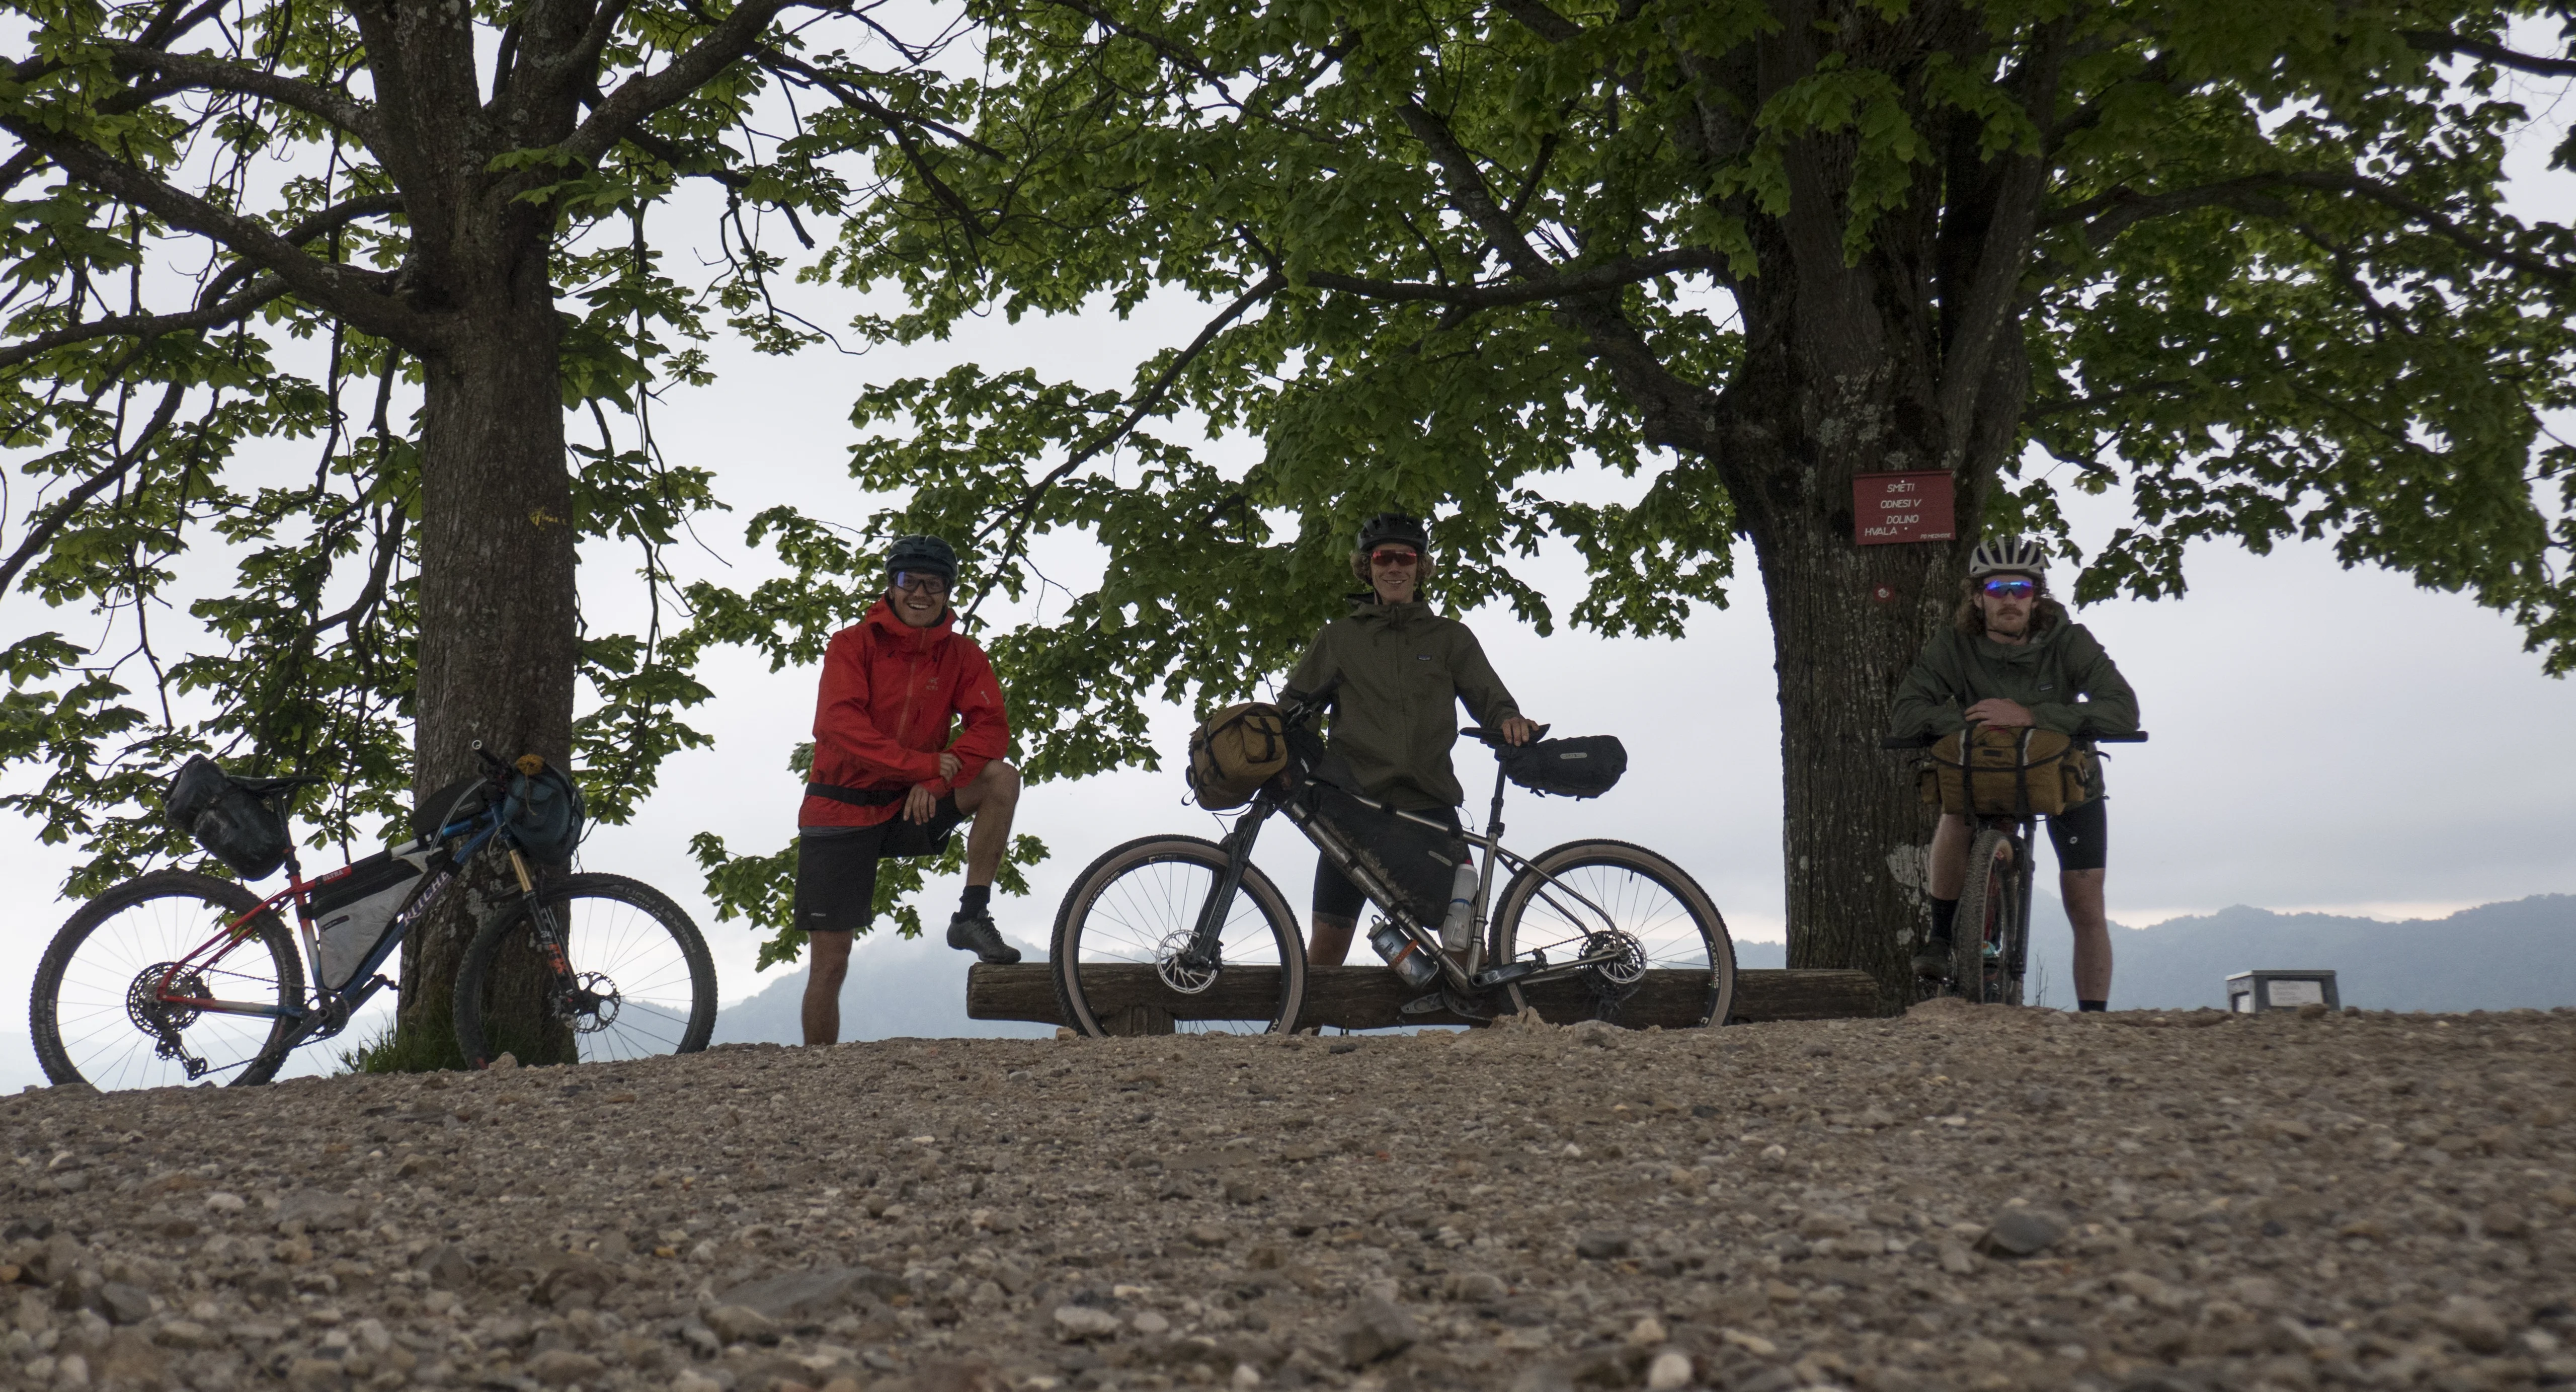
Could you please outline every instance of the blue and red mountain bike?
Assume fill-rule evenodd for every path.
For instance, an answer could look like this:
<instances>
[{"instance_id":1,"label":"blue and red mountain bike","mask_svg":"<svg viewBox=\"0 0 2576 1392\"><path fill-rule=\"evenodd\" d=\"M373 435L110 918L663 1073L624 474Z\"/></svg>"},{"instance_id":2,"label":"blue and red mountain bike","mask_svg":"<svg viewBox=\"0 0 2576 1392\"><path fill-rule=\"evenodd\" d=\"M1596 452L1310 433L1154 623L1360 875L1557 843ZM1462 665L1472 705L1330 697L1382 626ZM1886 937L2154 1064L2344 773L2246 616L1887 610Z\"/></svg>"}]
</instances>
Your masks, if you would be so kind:
<instances>
[{"instance_id":1,"label":"blue and red mountain bike","mask_svg":"<svg viewBox=\"0 0 2576 1392\"><path fill-rule=\"evenodd\" d=\"M705 1048L717 1011L714 967L689 916L654 888L615 874L544 874L526 852L532 806L550 781L570 803L570 838L578 838L579 808L568 782L533 756L506 765L477 746L488 772L432 793L412 817L413 838L309 881L302 878L281 806L285 794L323 779L235 779L199 759L174 784L173 806L192 777L210 811L188 815L201 842L249 880L286 868L287 886L263 898L240 882L172 867L114 885L78 910L50 943L36 974L29 1019L40 1063L53 1083L105 1090L204 1083L253 1086L271 1079L295 1047L338 1035L377 992L394 988L382 971L411 929L454 893L463 869L488 850L505 856L521 892L489 915L467 948L456 978L454 1016L460 1053L477 1068L507 1050L560 1055L566 1038L581 1062L692 1052ZM512 1039L509 1022L540 1037ZM550 829L565 833L560 808Z\"/></svg>"}]
</instances>

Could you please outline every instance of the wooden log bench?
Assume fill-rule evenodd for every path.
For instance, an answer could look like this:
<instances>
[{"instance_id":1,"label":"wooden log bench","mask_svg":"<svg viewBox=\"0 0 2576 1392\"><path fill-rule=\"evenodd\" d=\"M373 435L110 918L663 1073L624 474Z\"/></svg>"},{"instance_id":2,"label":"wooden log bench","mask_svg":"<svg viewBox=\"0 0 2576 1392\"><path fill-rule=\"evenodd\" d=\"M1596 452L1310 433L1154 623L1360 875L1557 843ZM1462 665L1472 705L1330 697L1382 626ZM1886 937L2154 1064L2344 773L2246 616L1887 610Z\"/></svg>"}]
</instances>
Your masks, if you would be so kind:
<instances>
[{"instance_id":1,"label":"wooden log bench","mask_svg":"<svg viewBox=\"0 0 2576 1392\"><path fill-rule=\"evenodd\" d=\"M1230 967L1206 993L1186 997L1165 989L1148 966L1118 964L1086 969L1086 991L1092 1010L1116 1034L1172 1033L1176 1021L1258 1019L1277 995L1277 968ZM1739 970L1731 1014L1740 1023L1867 1017L1884 1014L1878 983L1868 972L1840 970ZM1383 966L1310 967L1299 1028L1375 1029L1401 1025L1470 1023L1446 1014L1402 1017L1398 1007L1414 994ZM977 963L968 969L967 1006L970 1019L1070 1024L1059 1012L1048 963L999 966ZM1679 1028L1696 1024L1706 977L1685 971L1650 971L1637 993L1621 1006L1619 1024ZM1592 998L1579 981L1565 980L1527 989L1530 1004L1554 1024L1591 1018Z\"/></svg>"}]
</instances>

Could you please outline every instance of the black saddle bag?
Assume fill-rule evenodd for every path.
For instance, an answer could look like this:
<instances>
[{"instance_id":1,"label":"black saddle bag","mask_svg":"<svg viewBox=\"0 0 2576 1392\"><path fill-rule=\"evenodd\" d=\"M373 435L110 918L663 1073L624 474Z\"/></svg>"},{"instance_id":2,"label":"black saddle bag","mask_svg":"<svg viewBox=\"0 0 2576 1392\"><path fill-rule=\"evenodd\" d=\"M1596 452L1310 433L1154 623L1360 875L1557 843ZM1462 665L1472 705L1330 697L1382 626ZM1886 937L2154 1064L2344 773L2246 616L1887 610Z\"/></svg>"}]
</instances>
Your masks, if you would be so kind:
<instances>
[{"instance_id":1,"label":"black saddle bag","mask_svg":"<svg viewBox=\"0 0 2576 1392\"><path fill-rule=\"evenodd\" d=\"M260 880L280 869L292 847L285 816L266 798L249 793L204 755L189 758L173 777L164 801L164 812L173 826L191 835L201 847L218 858L245 881Z\"/></svg>"},{"instance_id":2,"label":"black saddle bag","mask_svg":"<svg viewBox=\"0 0 2576 1392\"><path fill-rule=\"evenodd\" d=\"M1581 798L1597 797L1609 791L1623 776L1628 761L1622 744L1614 735L1543 740L1520 746L1501 746L1497 751L1498 760L1509 781L1536 793Z\"/></svg>"}]
</instances>

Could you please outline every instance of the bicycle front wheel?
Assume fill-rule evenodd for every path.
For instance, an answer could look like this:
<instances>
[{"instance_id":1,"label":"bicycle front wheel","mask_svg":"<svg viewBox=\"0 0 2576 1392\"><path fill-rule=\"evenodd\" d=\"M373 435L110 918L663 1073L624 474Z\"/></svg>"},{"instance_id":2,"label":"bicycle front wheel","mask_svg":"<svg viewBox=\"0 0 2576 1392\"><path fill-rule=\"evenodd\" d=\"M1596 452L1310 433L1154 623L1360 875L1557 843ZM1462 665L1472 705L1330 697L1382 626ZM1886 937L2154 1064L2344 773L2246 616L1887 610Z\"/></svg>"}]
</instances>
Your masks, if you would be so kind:
<instances>
[{"instance_id":1,"label":"bicycle front wheel","mask_svg":"<svg viewBox=\"0 0 2576 1392\"><path fill-rule=\"evenodd\" d=\"M170 868L118 884L81 907L58 932L39 963L30 1002L30 1031L43 1072L56 1085L114 1090L214 1082L245 1086L268 1082L285 1056L293 1031L285 1013L300 1007L304 992L303 962L286 927L274 912L256 912L229 946L220 942L231 922L260 910L261 898L241 884ZM269 1013L231 1013L221 1006Z\"/></svg>"},{"instance_id":2,"label":"bicycle front wheel","mask_svg":"<svg viewBox=\"0 0 2576 1392\"><path fill-rule=\"evenodd\" d=\"M1227 862L1225 850L1211 842L1182 834L1142 838L1111 849L1086 868L1063 901L1053 933L1050 964L1061 1014L1077 1031L1093 1037L1191 1032L1293 1032L1307 984L1303 946L1293 913L1274 885L1257 867L1247 866L1219 929L1220 960L1211 970L1184 961L1201 912Z\"/></svg>"},{"instance_id":3,"label":"bicycle front wheel","mask_svg":"<svg viewBox=\"0 0 2576 1392\"><path fill-rule=\"evenodd\" d=\"M2024 927L2015 840L2004 831L1985 827L1973 838L1968 856L1967 871L1955 916L1953 981L1962 997L1974 1003L2020 1004L2022 982L2013 969L2015 940Z\"/></svg>"},{"instance_id":4,"label":"bicycle front wheel","mask_svg":"<svg viewBox=\"0 0 2576 1392\"><path fill-rule=\"evenodd\" d=\"M1613 1021L1625 1013L1678 1016L1693 1026L1724 1024L1731 1012L1736 970L1731 938L1714 903L1692 877L1664 857L1646 848L1613 839L1560 844L1530 862L1508 882L1498 905L1491 935L1490 960L1499 966L1541 954L1559 964L1605 955L1611 960L1566 980L1505 988L1514 1011L1537 1005L1544 1014L1578 1013Z\"/></svg>"},{"instance_id":5,"label":"bicycle front wheel","mask_svg":"<svg viewBox=\"0 0 2576 1392\"><path fill-rule=\"evenodd\" d=\"M534 918L524 897L490 918L469 947L456 981L454 1016L458 1046L471 1067L481 1068L506 1051L524 1062L606 1062L696 1052L706 1047L717 1012L715 972L707 949L687 914L656 889L630 878L584 873L552 882L540 893L562 938L563 960L560 970L538 940Z\"/></svg>"}]
</instances>

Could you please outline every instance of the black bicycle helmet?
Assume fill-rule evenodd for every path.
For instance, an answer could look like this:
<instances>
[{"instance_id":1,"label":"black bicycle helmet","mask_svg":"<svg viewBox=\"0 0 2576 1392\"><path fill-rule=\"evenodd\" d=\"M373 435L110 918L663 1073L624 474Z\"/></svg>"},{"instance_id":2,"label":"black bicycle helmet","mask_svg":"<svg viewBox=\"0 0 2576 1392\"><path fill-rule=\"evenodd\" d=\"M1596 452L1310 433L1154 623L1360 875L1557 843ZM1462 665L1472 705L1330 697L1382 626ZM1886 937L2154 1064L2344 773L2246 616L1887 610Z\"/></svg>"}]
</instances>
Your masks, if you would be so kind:
<instances>
[{"instance_id":1,"label":"black bicycle helmet","mask_svg":"<svg viewBox=\"0 0 2576 1392\"><path fill-rule=\"evenodd\" d=\"M2026 538L2010 537L1981 543L1972 553L1968 569L1969 578L1978 580L1995 573L2025 574L2037 579L2045 579L2048 553L2040 542Z\"/></svg>"},{"instance_id":2,"label":"black bicycle helmet","mask_svg":"<svg viewBox=\"0 0 2576 1392\"><path fill-rule=\"evenodd\" d=\"M952 547L940 537L924 535L897 537L890 548L885 562L889 575L905 571L934 574L953 587L958 573L958 559Z\"/></svg>"},{"instance_id":3,"label":"black bicycle helmet","mask_svg":"<svg viewBox=\"0 0 2576 1392\"><path fill-rule=\"evenodd\" d=\"M1357 535L1356 550L1364 554L1385 543L1397 542L1413 546L1418 551L1429 551L1427 530L1422 522L1412 516L1400 513L1387 512L1375 515L1362 524Z\"/></svg>"}]
</instances>

